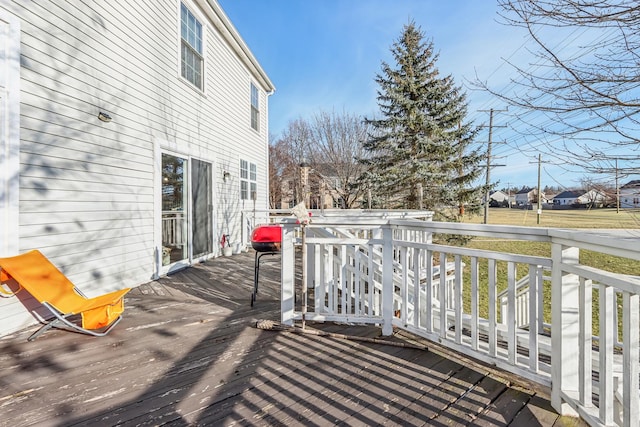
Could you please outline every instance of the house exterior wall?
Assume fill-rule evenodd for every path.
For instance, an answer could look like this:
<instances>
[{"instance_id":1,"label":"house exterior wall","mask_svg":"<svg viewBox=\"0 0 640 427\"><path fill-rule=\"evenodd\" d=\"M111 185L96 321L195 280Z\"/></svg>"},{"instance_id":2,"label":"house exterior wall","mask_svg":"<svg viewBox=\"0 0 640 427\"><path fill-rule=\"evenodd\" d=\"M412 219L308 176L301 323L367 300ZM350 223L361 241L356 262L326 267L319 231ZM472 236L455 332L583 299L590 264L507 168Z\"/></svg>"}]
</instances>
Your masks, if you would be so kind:
<instances>
[{"instance_id":1,"label":"house exterior wall","mask_svg":"<svg viewBox=\"0 0 640 427\"><path fill-rule=\"evenodd\" d=\"M180 76L180 1L129 1L126 7L115 7L107 2L69 2L61 0L10 0L0 3L0 22L3 15L12 16L20 25L20 81L19 204L16 254L39 248L88 296L140 284L163 274L159 260L161 249L161 155L165 153L212 163L212 187L213 257L219 253L219 236L224 233L240 241L240 209L249 207L239 199L240 159L256 164L257 209L268 208L268 95L275 89L215 0L184 0L185 4L203 25L204 91L200 91ZM0 299L0 335L22 328L35 321L18 299ZM251 83L260 89L259 131L251 128ZM101 122L97 117L101 110L112 117L112 122ZM221 178L224 170L230 174L226 181Z\"/></svg>"},{"instance_id":2,"label":"house exterior wall","mask_svg":"<svg viewBox=\"0 0 640 427\"><path fill-rule=\"evenodd\" d=\"M627 208L640 209L640 190L636 190L632 189L625 190L621 189L620 192L620 208Z\"/></svg>"},{"instance_id":3,"label":"house exterior wall","mask_svg":"<svg viewBox=\"0 0 640 427\"><path fill-rule=\"evenodd\" d=\"M12 254L18 249L19 178L20 114L20 21L13 15L0 10L0 256Z\"/></svg>"},{"instance_id":4,"label":"house exterior wall","mask_svg":"<svg viewBox=\"0 0 640 427\"><path fill-rule=\"evenodd\" d=\"M534 190L528 190L530 191L516 193L515 197L515 201L517 205L526 205L533 202L537 200L535 198L534 200L535 194L536 194Z\"/></svg>"},{"instance_id":5,"label":"house exterior wall","mask_svg":"<svg viewBox=\"0 0 640 427\"><path fill-rule=\"evenodd\" d=\"M640 209L640 180L635 180L627 183L620 188L619 193L620 207L625 208Z\"/></svg>"},{"instance_id":6,"label":"house exterior wall","mask_svg":"<svg viewBox=\"0 0 640 427\"><path fill-rule=\"evenodd\" d=\"M578 203L578 199L574 197L568 198L556 198L558 197L554 198L554 204L561 205L572 205Z\"/></svg>"},{"instance_id":7,"label":"house exterior wall","mask_svg":"<svg viewBox=\"0 0 640 427\"><path fill-rule=\"evenodd\" d=\"M490 199L494 200L498 202L503 202L507 200L508 200L509 196L503 192L501 191L496 191L492 193L491 192Z\"/></svg>"}]
</instances>

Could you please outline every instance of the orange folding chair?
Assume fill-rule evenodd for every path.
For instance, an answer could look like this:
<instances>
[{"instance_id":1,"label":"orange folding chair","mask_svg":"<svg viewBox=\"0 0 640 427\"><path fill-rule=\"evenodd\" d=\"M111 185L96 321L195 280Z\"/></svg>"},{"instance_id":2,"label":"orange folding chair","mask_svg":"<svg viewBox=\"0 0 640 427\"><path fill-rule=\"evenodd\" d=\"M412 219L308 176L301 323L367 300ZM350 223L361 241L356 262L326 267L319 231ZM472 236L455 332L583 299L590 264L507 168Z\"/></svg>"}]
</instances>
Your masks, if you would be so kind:
<instances>
[{"instance_id":1,"label":"orange folding chair","mask_svg":"<svg viewBox=\"0 0 640 427\"><path fill-rule=\"evenodd\" d=\"M28 338L30 342L52 327L65 329L65 327L78 332L96 336L103 336L109 333L121 319L121 315L124 310L124 295L131 290L128 288L92 298L86 298L63 273L59 270L38 250L33 250L17 256L5 258L0 258L0 284L12 279L21 287L16 293L23 289L30 293L36 300L50 311L53 317L45 320L45 325ZM70 320L69 316L80 315L82 320L80 325Z\"/></svg>"}]
</instances>

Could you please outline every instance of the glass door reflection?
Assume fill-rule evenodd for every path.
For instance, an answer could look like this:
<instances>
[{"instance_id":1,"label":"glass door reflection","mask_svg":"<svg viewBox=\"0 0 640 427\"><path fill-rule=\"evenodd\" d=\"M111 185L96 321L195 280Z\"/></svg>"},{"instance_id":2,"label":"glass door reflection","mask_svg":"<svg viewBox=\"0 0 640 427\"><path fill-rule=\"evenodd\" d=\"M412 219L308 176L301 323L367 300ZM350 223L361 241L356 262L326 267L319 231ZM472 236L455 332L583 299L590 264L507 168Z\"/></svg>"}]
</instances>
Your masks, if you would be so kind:
<instances>
[{"instance_id":1,"label":"glass door reflection","mask_svg":"<svg viewBox=\"0 0 640 427\"><path fill-rule=\"evenodd\" d=\"M162 265L166 266L188 258L187 221L188 217L187 200L187 163L186 159L166 154L162 154Z\"/></svg>"}]
</instances>

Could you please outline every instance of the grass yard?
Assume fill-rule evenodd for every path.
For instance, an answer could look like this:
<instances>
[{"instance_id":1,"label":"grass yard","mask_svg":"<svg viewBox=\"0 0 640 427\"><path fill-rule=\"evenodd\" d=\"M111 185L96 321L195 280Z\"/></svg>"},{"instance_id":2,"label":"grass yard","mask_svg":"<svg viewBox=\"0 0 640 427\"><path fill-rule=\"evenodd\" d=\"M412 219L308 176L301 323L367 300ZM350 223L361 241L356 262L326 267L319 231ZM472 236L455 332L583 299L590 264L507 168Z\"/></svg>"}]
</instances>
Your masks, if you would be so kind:
<instances>
[{"instance_id":1,"label":"grass yard","mask_svg":"<svg viewBox=\"0 0 640 427\"><path fill-rule=\"evenodd\" d=\"M595 209L543 210L540 216L540 224L537 224L537 210L531 210L500 208L489 208L488 223L493 224L526 226L558 228L600 228L623 229L640 229L640 210L621 210L618 214L615 209ZM465 216L462 222L475 223L482 223L484 219L483 212L479 215L471 216Z\"/></svg>"},{"instance_id":2,"label":"grass yard","mask_svg":"<svg viewBox=\"0 0 640 427\"><path fill-rule=\"evenodd\" d=\"M556 228L595 228L628 229L630 233L640 237L640 211L622 210L618 213L613 209L585 210L581 209L563 210L546 210L542 212L540 225L536 224L537 212L518 209L494 208L489 211L489 224L533 226ZM549 244L501 239L475 238L467 245L472 248L492 250L503 252L539 256L550 257L551 251ZM579 261L583 264L613 272L634 275L640 275L640 262L591 252L583 250ZM479 223L483 222L483 215L470 218L464 222Z\"/></svg>"},{"instance_id":3,"label":"grass yard","mask_svg":"<svg viewBox=\"0 0 640 427\"><path fill-rule=\"evenodd\" d=\"M635 235L640 236L640 211L622 210L618 213L613 209L581 210L544 210L537 225L537 210L528 210L501 208L491 208L489 214L489 224L548 227L553 228L594 228L627 229ZM471 248L510 253L547 257L551 256L551 246L547 243L509 240L496 238L475 238L465 245ZM640 261L633 260L582 250L580 254L580 263L612 272L629 275L640 276ZM481 316L488 316L488 291L485 284L479 291L479 308ZM506 263L498 263L498 292L506 289L507 283ZM464 271L464 310L470 313L470 292L469 271ZM550 322L550 287L545 284L544 309L545 321ZM598 332L597 311L597 294L594 294L594 334ZM487 271L486 263L481 263L479 273L482 283L486 283ZM477 216L464 218L464 222L473 223L482 223L484 218L482 214ZM528 273L528 266L517 266L518 279ZM465 258L466 270L468 270L469 260Z\"/></svg>"}]
</instances>

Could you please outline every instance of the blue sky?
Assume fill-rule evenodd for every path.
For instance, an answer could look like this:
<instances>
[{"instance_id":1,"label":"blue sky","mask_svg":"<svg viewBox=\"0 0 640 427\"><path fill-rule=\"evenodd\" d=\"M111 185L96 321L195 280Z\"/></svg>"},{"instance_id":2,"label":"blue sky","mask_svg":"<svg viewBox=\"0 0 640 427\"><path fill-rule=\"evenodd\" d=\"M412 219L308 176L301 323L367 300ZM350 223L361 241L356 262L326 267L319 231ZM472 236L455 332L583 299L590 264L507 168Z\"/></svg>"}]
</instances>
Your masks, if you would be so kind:
<instances>
[{"instance_id":1,"label":"blue sky","mask_svg":"<svg viewBox=\"0 0 640 427\"><path fill-rule=\"evenodd\" d=\"M378 113L375 77L380 71L382 60L393 64L390 48L408 22L412 19L433 42L440 56L437 65L441 75L453 75L456 83L466 88L469 104L469 119L478 125L489 124L489 109L502 110L507 106L468 84L477 77L494 87L504 87L515 73L504 59L519 63L530 61L525 44L527 40L522 29L506 26L498 22L496 1L488 0L218 0L220 4L276 87L276 92L269 98L270 134L279 135L289 122L298 118L309 118L318 111L342 111L369 117ZM517 143L508 128L508 115L495 112L494 117L493 144L494 164L502 165L491 170L491 182L499 181L498 188L507 186L537 186L537 151ZM542 162L541 185L577 187L584 174L580 171L568 171L565 166ZM486 141L489 137L485 131L478 139Z\"/></svg>"}]
</instances>

